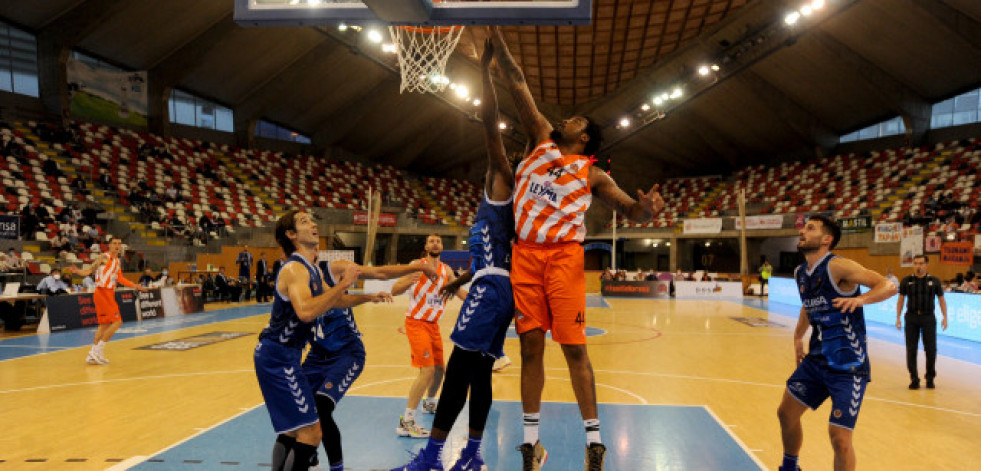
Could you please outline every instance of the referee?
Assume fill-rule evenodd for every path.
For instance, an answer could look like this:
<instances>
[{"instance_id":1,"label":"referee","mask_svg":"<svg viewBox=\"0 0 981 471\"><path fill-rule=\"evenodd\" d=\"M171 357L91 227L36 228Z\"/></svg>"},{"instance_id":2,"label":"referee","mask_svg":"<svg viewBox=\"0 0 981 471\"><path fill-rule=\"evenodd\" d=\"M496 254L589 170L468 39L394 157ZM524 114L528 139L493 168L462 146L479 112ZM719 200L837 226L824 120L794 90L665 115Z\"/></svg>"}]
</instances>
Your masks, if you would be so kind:
<instances>
[{"instance_id":1,"label":"referee","mask_svg":"<svg viewBox=\"0 0 981 471\"><path fill-rule=\"evenodd\" d=\"M910 298L907 305L905 334L906 342L907 364L911 379L909 389L919 389L920 385L917 369L917 360L919 337L922 332L926 361L926 388L934 389L936 353L936 323L934 297L938 297L943 318L941 324L945 331L948 325L946 304L941 282L938 278L927 273L929 258L925 255L918 255L913 258L914 274L906 277L900 282L896 327L902 329L902 312L905 298Z\"/></svg>"}]
</instances>

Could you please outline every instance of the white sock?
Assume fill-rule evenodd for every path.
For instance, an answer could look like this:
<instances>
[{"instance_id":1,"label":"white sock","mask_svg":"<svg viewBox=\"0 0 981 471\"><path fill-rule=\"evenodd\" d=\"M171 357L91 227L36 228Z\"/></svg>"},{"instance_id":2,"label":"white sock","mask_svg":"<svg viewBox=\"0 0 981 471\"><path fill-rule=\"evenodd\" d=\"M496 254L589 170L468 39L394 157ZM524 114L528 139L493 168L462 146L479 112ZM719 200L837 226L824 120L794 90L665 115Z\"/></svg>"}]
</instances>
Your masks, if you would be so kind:
<instances>
[{"instance_id":1,"label":"white sock","mask_svg":"<svg viewBox=\"0 0 981 471\"><path fill-rule=\"evenodd\" d=\"M406 421L414 421L415 415L415 409L406 408L402 418Z\"/></svg>"},{"instance_id":2,"label":"white sock","mask_svg":"<svg viewBox=\"0 0 981 471\"><path fill-rule=\"evenodd\" d=\"M539 440L539 431L540 413L524 413L523 417L524 443L533 444Z\"/></svg>"},{"instance_id":3,"label":"white sock","mask_svg":"<svg viewBox=\"0 0 981 471\"><path fill-rule=\"evenodd\" d=\"M589 419L583 421L586 432L586 439L587 445L594 443L601 443L600 432L600 422L598 418L596 419Z\"/></svg>"}]
</instances>

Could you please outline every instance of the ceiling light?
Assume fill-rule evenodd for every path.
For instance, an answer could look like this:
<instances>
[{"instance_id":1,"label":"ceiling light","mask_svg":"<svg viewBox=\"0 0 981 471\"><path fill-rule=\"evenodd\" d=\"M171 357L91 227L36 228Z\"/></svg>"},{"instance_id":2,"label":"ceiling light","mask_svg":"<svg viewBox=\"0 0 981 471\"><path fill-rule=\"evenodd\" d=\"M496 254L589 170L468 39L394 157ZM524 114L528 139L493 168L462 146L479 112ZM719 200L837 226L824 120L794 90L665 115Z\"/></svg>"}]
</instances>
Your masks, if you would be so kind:
<instances>
[{"instance_id":1,"label":"ceiling light","mask_svg":"<svg viewBox=\"0 0 981 471\"><path fill-rule=\"evenodd\" d=\"M711 66L711 70L715 71L719 71L720 70L720 66L716 64L714 64Z\"/></svg>"},{"instance_id":2,"label":"ceiling light","mask_svg":"<svg viewBox=\"0 0 981 471\"><path fill-rule=\"evenodd\" d=\"M311 6L316 6L320 4L321 2L321 0L308 0L308 4Z\"/></svg>"},{"instance_id":3,"label":"ceiling light","mask_svg":"<svg viewBox=\"0 0 981 471\"><path fill-rule=\"evenodd\" d=\"M699 75L704 76L708 75L710 71L709 67L704 65L700 67L699 67L698 71Z\"/></svg>"},{"instance_id":4,"label":"ceiling light","mask_svg":"<svg viewBox=\"0 0 981 471\"><path fill-rule=\"evenodd\" d=\"M705 242L704 246L706 247L710 247L711 246L711 242Z\"/></svg>"},{"instance_id":5,"label":"ceiling light","mask_svg":"<svg viewBox=\"0 0 981 471\"><path fill-rule=\"evenodd\" d=\"M670 247L671 246L671 242L667 242L666 245L666 246Z\"/></svg>"},{"instance_id":6,"label":"ceiling light","mask_svg":"<svg viewBox=\"0 0 981 471\"><path fill-rule=\"evenodd\" d=\"M475 98L473 101L473 105L476 106L480 106L481 102L482 101L478 98Z\"/></svg>"},{"instance_id":7,"label":"ceiling light","mask_svg":"<svg viewBox=\"0 0 981 471\"><path fill-rule=\"evenodd\" d=\"M370 30L368 33L368 38L371 42L376 43L380 43L383 39L382 35L376 30Z\"/></svg>"},{"instance_id":8,"label":"ceiling light","mask_svg":"<svg viewBox=\"0 0 981 471\"><path fill-rule=\"evenodd\" d=\"M455 92L458 97L463 98L467 98L469 95L469 91L467 87L463 85L459 85L455 88Z\"/></svg>"},{"instance_id":9,"label":"ceiling light","mask_svg":"<svg viewBox=\"0 0 981 471\"><path fill-rule=\"evenodd\" d=\"M665 101L669 99L670 99L670 95L666 92L664 92L660 97L661 99Z\"/></svg>"},{"instance_id":10,"label":"ceiling light","mask_svg":"<svg viewBox=\"0 0 981 471\"><path fill-rule=\"evenodd\" d=\"M645 103L641 106L641 109L644 111L649 111L651 106Z\"/></svg>"},{"instance_id":11,"label":"ceiling light","mask_svg":"<svg viewBox=\"0 0 981 471\"><path fill-rule=\"evenodd\" d=\"M663 99L660 97L655 97L653 101L654 104L656 105L660 105L663 103Z\"/></svg>"},{"instance_id":12,"label":"ceiling light","mask_svg":"<svg viewBox=\"0 0 981 471\"><path fill-rule=\"evenodd\" d=\"M813 0L811 4L811 8L814 10L818 10L824 7L825 5L825 1L823 0Z\"/></svg>"},{"instance_id":13,"label":"ceiling light","mask_svg":"<svg viewBox=\"0 0 981 471\"><path fill-rule=\"evenodd\" d=\"M672 91L670 98L675 99L682 97L683 93L682 89L679 86Z\"/></svg>"},{"instance_id":14,"label":"ceiling light","mask_svg":"<svg viewBox=\"0 0 981 471\"><path fill-rule=\"evenodd\" d=\"M397 51L396 46L393 44L387 43L382 45L382 51L386 53L396 53Z\"/></svg>"},{"instance_id":15,"label":"ceiling light","mask_svg":"<svg viewBox=\"0 0 981 471\"><path fill-rule=\"evenodd\" d=\"M629 127L630 125L630 120L627 118L622 118L619 123L621 127Z\"/></svg>"},{"instance_id":16,"label":"ceiling light","mask_svg":"<svg viewBox=\"0 0 981 471\"><path fill-rule=\"evenodd\" d=\"M338 30L344 32L342 31L346 31L348 27L345 23L344 24L343 22L338 25Z\"/></svg>"},{"instance_id":17,"label":"ceiling light","mask_svg":"<svg viewBox=\"0 0 981 471\"><path fill-rule=\"evenodd\" d=\"M451 83L450 85L449 83L449 88L452 90L456 89L457 86L456 83Z\"/></svg>"},{"instance_id":18,"label":"ceiling light","mask_svg":"<svg viewBox=\"0 0 981 471\"><path fill-rule=\"evenodd\" d=\"M793 25L797 23L797 22L800 18L800 13L796 11L787 15L784 20L787 25Z\"/></svg>"},{"instance_id":19,"label":"ceiling light","mask_svg":"<svg viewBox=\"0 0 981 471\"><path fill-rule=\"evenodd\" d=\"M653 245L654 248L656 248L660 245L656 242L654 242Z\"/></svg>"},{"instance_id":20,"label":"ceiling light","mask_svg":"<svg viewBox=\"0 0 981 471\"><path fill-rule=\"evenodd\" d=\"M804 5L800 10L800 13L804 16L808 16L812 14L813 12L812 7L808 5Z\"/></svg>"},{"instance_id":21,"label":"ceiling light","mask_svg":"<svg viewBox=\"0 0 981 471\"><path fill-rule=\"evenodd\" d=\"M500 121L498 127L499 125L499 129L504 130L506 130L508 126L506 125L508 124L502 121Z\"/></svg>"}]
</instances>

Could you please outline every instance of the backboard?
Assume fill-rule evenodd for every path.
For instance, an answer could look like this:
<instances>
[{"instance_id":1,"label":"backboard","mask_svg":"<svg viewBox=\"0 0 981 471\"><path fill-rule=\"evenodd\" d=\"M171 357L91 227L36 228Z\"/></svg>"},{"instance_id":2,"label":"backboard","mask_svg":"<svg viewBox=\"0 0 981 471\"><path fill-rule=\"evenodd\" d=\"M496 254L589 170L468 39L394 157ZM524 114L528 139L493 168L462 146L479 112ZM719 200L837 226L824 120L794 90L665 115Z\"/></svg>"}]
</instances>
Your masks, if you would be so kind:
<instances>
[{"instance_id":1,"label":"backboard","mask_svg":"<svg viewBox=\"0 0 981 471\"><path fill-rule=\"evenodd\" d=\"M234 20L242 26L304 26L381 23L392 25L423 25L428 26L469 25L587 25L591 22L593 0L445 0L441 1L425 0L235 0Z\"/></svg>"}]
</instances>

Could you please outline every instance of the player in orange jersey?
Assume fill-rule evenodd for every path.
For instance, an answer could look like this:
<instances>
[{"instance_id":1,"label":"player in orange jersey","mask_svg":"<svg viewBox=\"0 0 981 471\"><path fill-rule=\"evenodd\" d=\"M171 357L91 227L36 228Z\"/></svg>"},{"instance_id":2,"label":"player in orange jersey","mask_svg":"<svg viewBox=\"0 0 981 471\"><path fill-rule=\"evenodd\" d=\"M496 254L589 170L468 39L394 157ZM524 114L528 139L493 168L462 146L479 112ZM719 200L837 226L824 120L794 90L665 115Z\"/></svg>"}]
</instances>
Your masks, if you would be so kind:
<instances>
[{"instance_id":1,"label":"player in orange jersey","mask_svg":"<svg viewBox=\"0 0 981 471\"><path fill-rule=\"evenodd\" d=\"M601 127L586 116L572 116L553 127L537 108L523 74L508 50L500 29L493 26L491 35L497 59L523 124L537 145L517 167L514 209L516 240L512 253L512 282L515 301L515 325L520 337L522 360L521 396L524 413L524 443L520 446L525 470L539 470L547 455L537 436L542 394L545 378L543 361L545 333L551 329L553 339L561 344L586 431L585 470L602 470L605 448L600 438L593 369L586 350L584 253L581 244L585 237L584 215L594 196L632 221L645 222L663 208L664 203L655 184L648 193L638 189L636 201L621 190L608 174L590 164L602 141Z\"/></svg>"},{"instance_id":2,"label":"player in orange jersey","mask_svg":"<svg viewBox=\"0 0 981 471\"><path fill-rule=\"evenodd\" d=\"M405 332L409 340L411 352L411 365L420 369L419 374L409 390L406 411L400 418L399 426L396 430L399 436L418 438L426 438L430 433L418 426L415 421L415 411L418 406L424 391L428 390L427 398L423 405L423 410L428 413L435 413L436 407L435 398L442 382L444 367L442 340L438 322L445 308L445 301L440 295L441 288L454 281L456 277L451 268L440 261L440 255L443 249L442 238L436 234L432 234L427 237L423 262L438 267L438 275L435 279L416 273L402 277L393 286L392 295L397 296L409 290L410 299L409 308L406 314L405 323ZM455 294L462 300L466 298L467 292L461 289Z\"/></svg>"},{"instance_id":3,"label":"player in orange jersey","mask_svg":"<svg viewBox=\"0 0 981 471\"><path fill-rule=\"evenodd\" d=\"M73 273L85 277L95 272L96 286L93 298L97 316L98 326L94 336L94 341L86 360L87 364L95 364L104 365L110 363L104 353L105 344L109 341L121 324L122 320L119 308L115 300L115 288L117 283L143 291L148 290L128 280L123 276L119 257L122 245L121 239L113 236L108 243L109 251L98 257L94 263L84 270L73 266L69 268Z\"/></svg>"}]
</instances>

